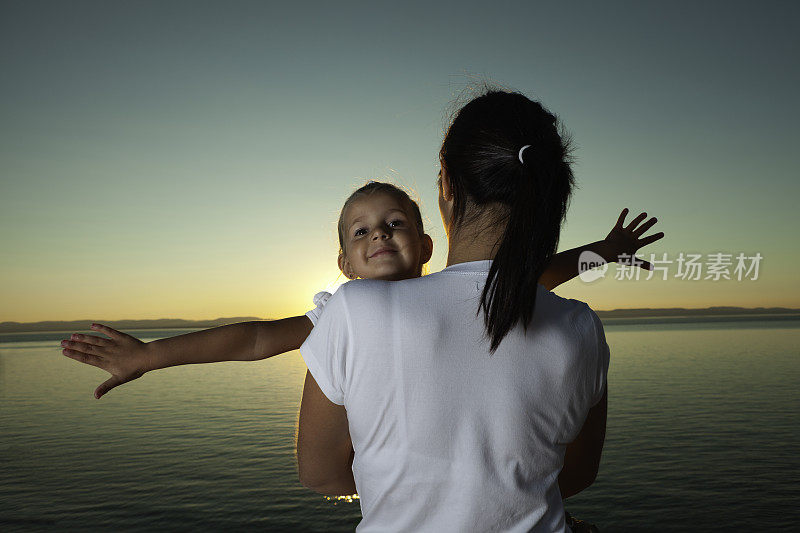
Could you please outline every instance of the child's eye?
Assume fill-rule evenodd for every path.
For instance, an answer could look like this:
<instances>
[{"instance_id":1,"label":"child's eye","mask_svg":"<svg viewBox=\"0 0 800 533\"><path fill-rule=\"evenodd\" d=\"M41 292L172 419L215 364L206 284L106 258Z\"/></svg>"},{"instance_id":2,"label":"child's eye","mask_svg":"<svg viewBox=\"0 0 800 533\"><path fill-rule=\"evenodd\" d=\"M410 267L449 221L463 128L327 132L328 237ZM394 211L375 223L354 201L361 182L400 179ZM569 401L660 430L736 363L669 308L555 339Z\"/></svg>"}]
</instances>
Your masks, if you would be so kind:
<instances>
[{"instance_id":1,"label":"child's eye","mask_svg":"<svg viewBox=\"0 0 800 533\"><path fill-rule=\"evenodd\" d=\"M392 227L396 227L401 226L405 223L403 222L405 221L397 219L399 220L394 220L389 223L389 225Z\"/></svg>"}]
</instances>

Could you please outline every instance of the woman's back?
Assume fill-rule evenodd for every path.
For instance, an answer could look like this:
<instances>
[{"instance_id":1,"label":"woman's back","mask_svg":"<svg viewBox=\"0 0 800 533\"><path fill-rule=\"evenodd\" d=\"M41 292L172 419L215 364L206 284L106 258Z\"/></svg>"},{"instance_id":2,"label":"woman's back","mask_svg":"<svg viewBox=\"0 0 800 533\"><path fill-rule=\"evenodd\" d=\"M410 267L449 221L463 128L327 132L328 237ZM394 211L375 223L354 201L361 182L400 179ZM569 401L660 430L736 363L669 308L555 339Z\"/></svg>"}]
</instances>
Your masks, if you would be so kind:
<instances>
[{"instance_id":1,"label":"woman's back","mask_svg":"<svg viewBox=\"0 0 800 533\"><path fill-rule=\"evenodd\" d=\"M329 399L346 407L355 456L353 470L364 516L358 531L382 530L415 531L563 531L564 515L558 480L566 445L576 437L589 410L602 396L608 364L608 349L600 321L584 302L559 298L539 285L533 322L526 332L519 326L513 329L491 356L478 304L491 261L477 261L452 265L441 272L417 279L395 282L361 280L343 285L331 300L301 352L317 382Z\"/></svg>"}]
</instances>

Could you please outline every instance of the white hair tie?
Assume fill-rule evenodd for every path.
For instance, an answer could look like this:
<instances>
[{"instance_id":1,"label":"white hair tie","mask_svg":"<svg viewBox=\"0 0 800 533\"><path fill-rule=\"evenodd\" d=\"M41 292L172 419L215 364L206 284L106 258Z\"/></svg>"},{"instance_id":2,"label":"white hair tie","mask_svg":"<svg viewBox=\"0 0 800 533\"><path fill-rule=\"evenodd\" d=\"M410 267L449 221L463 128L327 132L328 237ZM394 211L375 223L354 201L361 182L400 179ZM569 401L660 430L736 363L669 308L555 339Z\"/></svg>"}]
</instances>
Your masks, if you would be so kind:
<instances>
[{"instance_id":1,"label":"white hair tie","mask_svg":"<svg viewBox=\"0 0 800 533\"><path fill-rule=\"evenodd\" d=\"M518 157L519 161L523 164L524 164L523 157L523 152L525 149L530 147L532 145L525 145L519 150Z\"/></svg>"}]
</instances>

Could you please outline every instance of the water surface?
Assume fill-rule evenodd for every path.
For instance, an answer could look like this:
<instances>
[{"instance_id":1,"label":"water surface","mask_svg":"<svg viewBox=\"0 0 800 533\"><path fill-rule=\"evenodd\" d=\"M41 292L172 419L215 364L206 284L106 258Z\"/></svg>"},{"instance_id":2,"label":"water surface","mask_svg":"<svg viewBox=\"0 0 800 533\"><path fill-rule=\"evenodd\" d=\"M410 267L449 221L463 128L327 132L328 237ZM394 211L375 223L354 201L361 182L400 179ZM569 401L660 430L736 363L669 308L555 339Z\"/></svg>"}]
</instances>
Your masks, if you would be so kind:
<instances>
[{"instance_id":1,"label":"water surface","mask_svg":"<svg viewBox=\"0 0 800 533\"><path fill-rule=\"evenodd\" d=\"M211 529L248 529L314 531L352 531L360 518L358 502L331 501L300 486L293 452L297 416L305 368L297 352L258 362L232 362L175 367L150 373L95 400L91 393L109 374L60 355L61 333L0 334L0 526L5 529L29 531L113 528L124 531ZM800 321L749 321L682 324L607 324L605 329L612 356L609 374L609 420L599 477L593 486L566 502L570 513L595 523L604 531L760 531L791 528L800 518L795 504L800 501L798 445L800 441L800 358ZM133 332L145 341L185 331L153 331Z\"/></svg>"}]
</instances>

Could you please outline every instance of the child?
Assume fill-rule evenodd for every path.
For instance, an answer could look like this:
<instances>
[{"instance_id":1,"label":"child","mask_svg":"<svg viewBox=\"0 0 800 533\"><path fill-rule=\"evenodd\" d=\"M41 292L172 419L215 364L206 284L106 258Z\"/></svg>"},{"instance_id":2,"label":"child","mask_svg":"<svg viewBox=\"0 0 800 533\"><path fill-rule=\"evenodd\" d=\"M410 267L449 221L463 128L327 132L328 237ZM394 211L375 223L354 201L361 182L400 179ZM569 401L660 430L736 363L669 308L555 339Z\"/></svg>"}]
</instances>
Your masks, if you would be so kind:
<instances>
[{"instance_id":1,"label":"child","mask_svg":"<svg viewBox=\"0 0 800 533\"><path fill-rule=\"evenodd\" d=\"M108 335L110 339L92 335L75 334L61 343L64 355L107 371L113 375L94 391L97 399L113 388L141 376L148 371L177 365L238 360L258 360L298 349L308 335L322 310L327 293L319 293L315 298L317 308L303 315L279 320L236 323L145 343L131 336L100 324L92 324L91 329ZM340 251L338 261L340 269L349 279L364 278L388 280L398 280L419 277L432 254L432 239L424 232L420 208L404 191L388 183L372 181L354 192L345 202L338 221ZM640 248L663 237L663 232L639 240L639 237L658 220L654 218L636 228L647 215L643 212L624 229L627 207L621 213L615 225L604 240L556 254L540 278L540 282L548 291L578 275L578 259L582 251L590 250L609 262L614 261L622 254L633 255ZM650 270L650 264L642 260L640 267Z\"/></svg>"},{"instance_id":2,"label":"child","mask_svg":"<svg viewBox=\"0 0 800 533\"><path fill-rule=\"evenodd\" d=\"M272 321L257 321L232 324L145 343L131 336L100 324L92 324L92 329L108 335L110 339L92 335L74 334L62 343L64 356L107 370L112 376L95 390L95 397L99 398L114 387L140 377L148 371L177 365L235 360L258 360L298 349L309 334L323 309L328 293L320 293L315 298L317 308L301 316ZM339 268L348 279L366 278L392 281L419 277L431 256L433 245L431 238L425 233L419 207L404 191L390 184L373 181L355 191L345 202L338 221L340 251L338 259ZM656 222L655 218L636 228L647 215L643 212L625 229L622 225L627 212L625 208L606 239L585 246L556 254L539 281L549 291L579 274L578 257L582 251L591 250L610 262L616 260L620 254L635 254L639 248L662 237L662 232L643 239L638 238ZM648 262L642 262L643 268L651 268Z\"/></svg>"}]
</instances>

